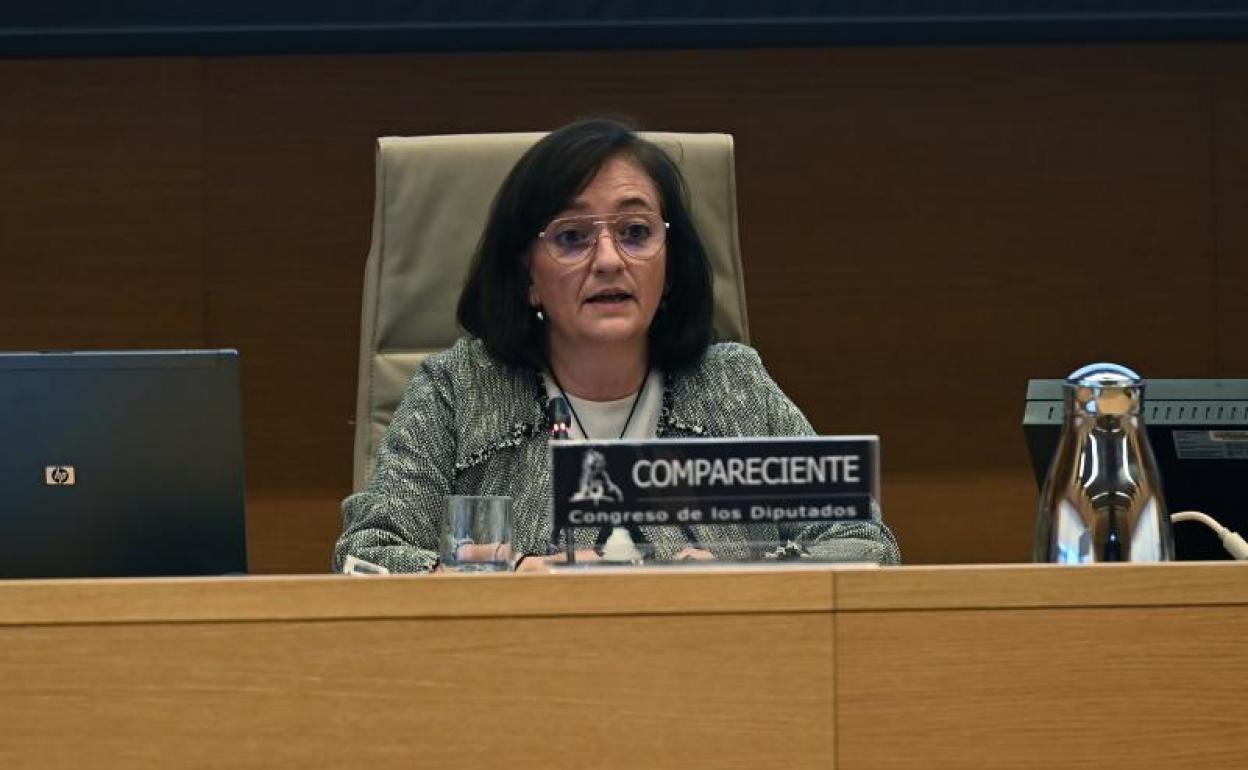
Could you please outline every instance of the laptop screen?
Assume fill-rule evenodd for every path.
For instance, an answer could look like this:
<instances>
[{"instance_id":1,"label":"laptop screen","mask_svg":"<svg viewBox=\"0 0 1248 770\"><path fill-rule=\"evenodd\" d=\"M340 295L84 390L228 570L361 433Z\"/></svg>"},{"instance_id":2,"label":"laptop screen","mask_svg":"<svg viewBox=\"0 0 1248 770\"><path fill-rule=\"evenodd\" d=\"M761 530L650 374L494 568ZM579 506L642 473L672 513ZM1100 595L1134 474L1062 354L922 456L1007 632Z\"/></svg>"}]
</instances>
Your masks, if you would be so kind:
<instances>
[{"instance_id":1,"label":"laptop screen","mask_svg":"<svg viewBox=\"0 0 1248 770\"><path fill-rule=\"evenodd\" d=\"M210 575L246 572L243 457L238 354L232 350L0 353L0 578Z\"/></svg>"}]
</instances>

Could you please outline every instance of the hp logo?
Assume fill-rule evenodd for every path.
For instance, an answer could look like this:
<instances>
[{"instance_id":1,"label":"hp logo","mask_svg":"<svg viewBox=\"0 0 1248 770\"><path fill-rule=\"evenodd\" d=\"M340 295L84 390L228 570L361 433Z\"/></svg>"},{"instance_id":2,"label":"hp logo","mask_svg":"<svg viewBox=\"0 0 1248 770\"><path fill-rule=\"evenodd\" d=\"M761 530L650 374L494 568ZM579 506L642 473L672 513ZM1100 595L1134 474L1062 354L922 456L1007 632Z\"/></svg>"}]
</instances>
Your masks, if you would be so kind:
<instances>
[{"instance_id":1,"label":"hp logo","mask_svg":"<svg viewBox=\"0 0 1248 770\"><path fill-rule=\"evenodd\" d=\"M49 486L73 486L76 482L76 475L74 466L62 465L55 465L53 466L45 466L45 484Z\"/></svg>"}]
</instances>

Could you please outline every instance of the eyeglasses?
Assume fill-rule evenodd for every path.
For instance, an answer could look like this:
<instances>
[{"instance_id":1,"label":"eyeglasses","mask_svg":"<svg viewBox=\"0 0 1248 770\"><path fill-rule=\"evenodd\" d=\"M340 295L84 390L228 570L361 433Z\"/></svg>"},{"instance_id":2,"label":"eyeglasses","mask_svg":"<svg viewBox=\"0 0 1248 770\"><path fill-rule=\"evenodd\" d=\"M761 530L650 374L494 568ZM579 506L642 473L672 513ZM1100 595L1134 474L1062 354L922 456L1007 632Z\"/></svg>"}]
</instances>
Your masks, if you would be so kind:
<instances>
[{"instance_id":1,"label":"eyeglasses","mask_svg":"<svg viewBox=\"0 0 1248 770\"><path fill-rule=\"evenodd\" d=\"M606 228L617 248L629 258L640 261L652 259L662 248L666 239L666 232L670 225L654 212L638 211L607 214L590 214L567 217L554 220L538 235L550 257L560 264L573 265L585 260L598 245L600 225Z\"/></svg>"}]
</instances>

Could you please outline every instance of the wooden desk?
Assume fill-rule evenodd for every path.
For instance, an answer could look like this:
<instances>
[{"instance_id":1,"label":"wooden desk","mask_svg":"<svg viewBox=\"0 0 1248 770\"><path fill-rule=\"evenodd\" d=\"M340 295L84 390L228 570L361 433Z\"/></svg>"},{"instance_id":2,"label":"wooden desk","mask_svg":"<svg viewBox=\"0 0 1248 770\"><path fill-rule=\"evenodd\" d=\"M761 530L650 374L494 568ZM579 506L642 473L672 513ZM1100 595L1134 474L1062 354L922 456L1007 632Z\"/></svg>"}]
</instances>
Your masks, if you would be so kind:
<instances>
[{"instance_id":1,"label":"wooden desk","mask_svg":"<svg viewBox=\"0 0 1248 770\"><path fill-rule=\"evenodd\" d=\"M837 768L1241 768L1248 759L1248 564L1224 563L1080 568L1033 566L881 570L871 574L839 573L836 577Z\"/></svg>"},{"instance_id":2,"label":"wooden desk","mask_svg":"<svg viewBox=\"0 0 1248 770\"><path fill-rule=\"evenodd\" d=\"M1030 567L677 571L540 576L312 577L136 581L37 581L0 583L0 767L297 767L450 765L499 768L618 767L638 768L1111 767L1234 767L1247 752L1248 568L1233 564L1083 568Z\"/></svg>"}]
</instances>

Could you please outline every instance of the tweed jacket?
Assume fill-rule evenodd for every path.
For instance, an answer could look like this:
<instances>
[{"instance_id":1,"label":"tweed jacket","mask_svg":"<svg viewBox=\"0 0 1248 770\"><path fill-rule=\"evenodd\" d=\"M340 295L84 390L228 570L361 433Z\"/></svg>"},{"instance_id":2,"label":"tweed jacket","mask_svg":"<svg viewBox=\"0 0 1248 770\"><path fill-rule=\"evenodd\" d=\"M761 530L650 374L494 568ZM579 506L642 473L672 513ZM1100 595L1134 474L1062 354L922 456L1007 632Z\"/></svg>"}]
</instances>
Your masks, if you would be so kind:
<instances>
[{"instance_id":1,"label":"tweed jacket","mask_svg":"<svg viewBox=\"0 0 1248 770\"><path fill-rule=\"evenodd\" d=\"M333 569L340 570L348 554L398 572L429 571L437 562L439 524L448 494L503 495L513 497L514 519L513 546L518 553L548 553L551 541L551 479L545 390L537 371L504 365L491 356L478 338L461 338L453 347L422 361L380 443L374 473L365 488L343 501L343 531L333 553ZM696 365L665 375L663 403L656 433L661 437L726 437L814 435L809 422L771 379L754 349L733 342L712 345ZM876 512L876 521L781 526L764 535L774 540L795 539L817 558L897 563L900 555L894 538ZM693 526L700 545L723 558L752 558L748 541L761 539L755 524L749 532L735 525ZM659 559L673 554L691 543L675 528L641 527ZM596 533L586 530L574 535L578 546L592 547Z\"/></svg>"}]
</instances>

